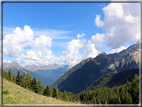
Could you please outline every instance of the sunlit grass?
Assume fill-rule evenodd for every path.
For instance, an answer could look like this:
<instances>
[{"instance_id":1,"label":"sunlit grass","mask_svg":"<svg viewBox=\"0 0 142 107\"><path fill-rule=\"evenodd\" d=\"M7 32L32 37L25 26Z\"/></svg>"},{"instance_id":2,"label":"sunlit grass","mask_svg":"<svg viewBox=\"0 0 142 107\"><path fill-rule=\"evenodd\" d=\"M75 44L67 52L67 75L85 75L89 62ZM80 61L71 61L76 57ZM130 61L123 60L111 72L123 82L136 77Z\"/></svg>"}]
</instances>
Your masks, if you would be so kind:
<instances>
[{"instance_id":1,"label":"sunlit grass","mask_svg":"<svg viewBox=\"0 0 142 107\"><path fill-rule=\"evenodd\" d=\"M10 82L5 79L3 79L3 104L76 104L73 102L66 102L55 98L49 97L48 97L41 95L37 94L26 89L17 85L14 83Z\"/></svg>"}]
</instances>

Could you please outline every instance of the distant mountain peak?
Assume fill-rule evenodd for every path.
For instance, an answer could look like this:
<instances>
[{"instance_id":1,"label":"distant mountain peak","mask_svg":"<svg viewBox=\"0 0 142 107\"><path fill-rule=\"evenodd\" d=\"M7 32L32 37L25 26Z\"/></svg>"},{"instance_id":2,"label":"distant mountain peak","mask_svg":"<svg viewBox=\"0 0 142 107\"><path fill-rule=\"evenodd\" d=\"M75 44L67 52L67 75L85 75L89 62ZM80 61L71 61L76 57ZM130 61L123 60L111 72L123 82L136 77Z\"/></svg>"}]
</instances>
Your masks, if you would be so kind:
<instances>
[{"instance_id":1,"label":"distant mountain peak","mask_svg":"<svg viewBox=\"0 0 142 107\"><path fill-rule=\"evenodd\" d=\"M7 67L11 68L16 67L18 70L22 68L22 66L16 62L14 61L10 63L4 63L3 66L4 69Z\"/></svg>"},{"instance_id":2,"label":"distant mountain peak","mask_svg":"<svg viewBox=\"0 0 142 107\"><path fill-rule=\"evenodd\" d=\"M10 64L16 64L18 63L14 61Z\"/></svg>"},{"instance_id":3,"label":"distant mountain peak","mask_svg":"<svg viewBox=\"0 0 142 107\"><path fill-rule=\"evenodd\" d=\"M104 52L102 52L97 55L108 55Z\"/></svg>"}]
</instances>

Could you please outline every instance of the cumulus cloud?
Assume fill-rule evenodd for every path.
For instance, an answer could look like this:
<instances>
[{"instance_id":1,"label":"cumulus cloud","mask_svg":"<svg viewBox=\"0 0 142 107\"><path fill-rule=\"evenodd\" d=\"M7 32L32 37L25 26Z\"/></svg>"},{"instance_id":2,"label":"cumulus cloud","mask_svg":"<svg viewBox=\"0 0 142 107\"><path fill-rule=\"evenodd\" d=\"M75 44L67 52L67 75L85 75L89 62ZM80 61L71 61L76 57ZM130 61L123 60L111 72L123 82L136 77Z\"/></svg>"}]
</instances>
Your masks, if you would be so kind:
<instances>
[{"instance_id":1,"label":"cumulus cloud","mask_svg":"<svg viewBox=\"0 0 142 107\"><path fill-rule=\"evenodd\" d=\"M9 60L3 60L3 63L11 63L11 61Z\"/></svg>"},{"instance_id":2,"label":"cumulus cloud","mask_svg":"<svg viewBox=\"0 0 142 107\"><path fill-rule=\"evenodd\" d=\"M125 47L123 46L122 46L119 48L114 49L110 52L111 54L116 53L118 53L125 49L126 49L130 46L129 45Z\"/></svg>"},{"instance_id":3,"label":"cumulus cloud","mask_svg":"<svg viewBox=\"0 0 142 107\"><path fill-rule=\"evenodd\" d=\"M74 39L72 40L69 42L68 41L68 46L67 47L62 53L62 55L59 59L61 64L66 64L67 62L70 66L71 65L75 64L81 60L81 56L79 52L79 48L80 49L84 47L84 43L87 41L83 39L84 40Z\"/></svg>"},{"instance_id":4,"label":"cumulus cloud","mask_svg":"<svg viewBox=\"0 0 142 107\"><path fill-rule=\"evenodd\" d=\"M77 34L77 38L81 38L86 34L83 33L81 34Z\"/></svg>"},{"instance_id":5,"label":"cumulus cloud","mask_svg":"<svg viewBox=\"0 0 142 107\"><path fill-rule=\"evenodd\" d=\"M100 15L96 15L95 23L97 27L102 27L103 25L103 21L100 20L101 15L100 17Z\"/></svg>"},{"instance_id":6,"label":"cumulus cloud","mask_svg":"<svg viewBox=\"0 0 142 107\"><path fill-rule=\"evenodd\" d=\"M101 27L106 32L107 38L107 47L111 47L113 49L121 47L121 46L129 44L132 41L136 41L140 39L140 7L139 3L111 3L102 9L104 12L104 21L100 20L100 16L97 15L95 21L96 26Z\"/></svg>"},{"instance_id":7,"label":"cumulus cloud","mask_svg":"<svg viewBox=\"0 0 142 107\"><path fill-rule=\"evenodd\" d=\"M31 30L30 26L25 25L23 30L20 29L22 28L16 27L13 33L9 34L6 35L3 40L3 53L8 56L13 57L18 57L23 52L23 48L27 46L32 44L33 40L33 36L34 32Z\"/></svg>"},{"instance_id":8,"label":"cumulus cloud","mask_svg":"<svg viewBox=\"0 0 142 107\"><path fill-rule=\"evenodd\" d=\"M97 56L99 52L96 48L95 46L96 45L90 42L92 41L89 40L87 45L84 46L84 52L85 52L83 56L82 55L82 59L87 59L85 58L92 57L93 58Z\"/></svg>"},{"instance_id":9,"label":"cumulus cloud","mask_svg":"<svg viewBox=\"0 0 142 107\"><path fill-rule=\"evenodd\" d=\"M91 39L95 44L102 44L100 43L104 42L104 38L105 38L104 34L101 34L97 33L97 34L92 36Z\"/></svg>"},{"instance_id":10,"label":"cumulus cloud","mask_svg":"<svg viewBox=\"0 0 142 107\"><path fill-rule=\"evenodd\" d=\"M61 64L65 64L74 65L78 63L82 60L90 57L94 57L93 58L98 55L99 51L96 49L95 44L91 43L91 40L88 40L88 43L86 39L73 39L72 41L68 42L68 45L66 49L62 52L62 56L58 58L59 63ZM84 54L82 54L78 51L81 49L82 49L84 50Z\"/></svg>"},{"instance_id":11,"label":"cumulus cloud","mask_svg":"<svg viewBox=\"0 0 142 107\"><path fill-rule=\"evenodd\" d=\"M52 56L52 51L50 49L52 42L52 38L48 37L50 36L40 35L41 36L37 38L33 41L32 48L30 50L29 49L25 55L23 54L15 60L17 60L17 62L22 63L26 63L31 64L36 63L34 64L39 64L43 65L41 64L46 64L46 65L50 63L52 63L52 62L54 58L53 54Z\"/></svg>"},{"instance_id":12,"label":"cumulus cloud","mask_svg":"<svg viewBox=\"0 0 142 107\"><path fill-rule=\"evenodd\" d=\"M92 36L91 38L91 42L92 41L95 43L96 49L100 51L101 49L101 44L104 42L105 36L106 35L102 34L97 33L97 34Z\"/></svg>"}]
</instances>

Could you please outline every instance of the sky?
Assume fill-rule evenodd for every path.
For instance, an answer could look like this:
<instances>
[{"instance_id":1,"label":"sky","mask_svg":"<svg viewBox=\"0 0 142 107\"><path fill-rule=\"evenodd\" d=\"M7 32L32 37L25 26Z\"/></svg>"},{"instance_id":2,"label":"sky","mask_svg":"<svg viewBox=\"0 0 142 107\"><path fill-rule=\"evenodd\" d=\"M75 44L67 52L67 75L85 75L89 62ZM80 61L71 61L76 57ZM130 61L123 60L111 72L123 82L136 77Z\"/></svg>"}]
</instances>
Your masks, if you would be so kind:
<instances>
[{"instance_id":1,"label":"sky","mask_svg":"<svg viewBox=\"0 0 142 107\"><path fill-rule=\"evenodd\" d=\"M100 52L104 52L108 54L117 53L137 42L140 38L140 7L139 3L3 3L3 62L9 62L15 61L23 66L34 64L41 65L55 64L65 65L69 65L73 66L81 61L90 57L95 58Z\"/></svg>"}]
</instances>

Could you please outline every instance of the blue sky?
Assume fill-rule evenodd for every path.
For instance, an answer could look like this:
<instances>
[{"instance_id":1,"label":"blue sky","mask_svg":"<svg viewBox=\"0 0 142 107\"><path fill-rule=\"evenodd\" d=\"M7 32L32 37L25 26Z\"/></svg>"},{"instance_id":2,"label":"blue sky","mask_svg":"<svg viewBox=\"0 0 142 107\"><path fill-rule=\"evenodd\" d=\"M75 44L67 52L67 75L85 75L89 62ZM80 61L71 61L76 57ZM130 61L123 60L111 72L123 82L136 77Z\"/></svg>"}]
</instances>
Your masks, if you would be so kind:
<instances>
[{"instance_id":1,"label":"blue sky","mask_svg":"<svg viewBox=\"0 0 142 107\"><path fill-rule=\"evenodd\" d=\"M100 52L113 53L118 52L126 48L134 43L139 40L140 36L139 13L139 4L134 4L130 3L126 4L121 3L115 4L117 3L3 3L3 33L4 37L3 48L3 58L4 62L10 62L15 61L19 63L24 66L31 64L46 65L55 63L60 64L65 64L74 65L84 59L91 57L96 57ZM133 9L134 5L137 8ZM128 30L131 29L131 31Z\"/></svg>"}]
</instances>

